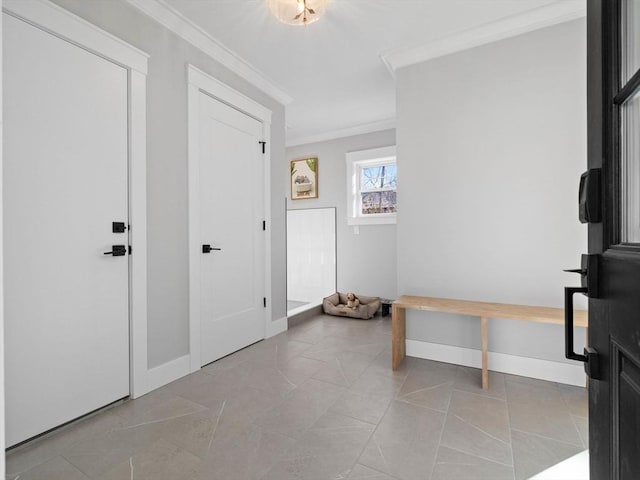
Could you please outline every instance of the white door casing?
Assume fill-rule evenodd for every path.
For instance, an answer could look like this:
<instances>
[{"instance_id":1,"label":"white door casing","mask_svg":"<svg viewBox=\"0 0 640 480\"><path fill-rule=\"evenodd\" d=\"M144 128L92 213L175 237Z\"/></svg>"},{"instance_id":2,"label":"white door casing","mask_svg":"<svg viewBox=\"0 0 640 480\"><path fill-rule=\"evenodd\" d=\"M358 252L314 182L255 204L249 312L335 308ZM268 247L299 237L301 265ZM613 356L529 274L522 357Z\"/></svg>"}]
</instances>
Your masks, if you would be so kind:
<instances>
[{"instance_id":1,"label":"white door casing","mask_svg":"<svg viewBox=\"0 0 640 480\"><path fill-rule=\"evenodd\" d=\"M270 237L270 151L268 141L263 155L259 142L270 138L271 111L194 67L189 65L187 70L189 83L188 95L189 109L189 300L191 371L196 371L204 364L223 352L223 348L213 347L209 353L203 352L202 343L210 344L211 332L206 331L205 309L208 318L229 319L243 311L238 318L247 317L249 310L260 317L261 326L251 321L250 333L241 340L235 337L240 329L227 338L236 338L234 346L222 356L242 347L242 342L258 340L268 334L271 321L271 306L268 300L266 308L262 305L262 298L271 298ZM251 196L238 196L236 205L227 201L216 207L229 209L208 226L203 225L203 216L209 216L202 201L216 201L210 188L203 198L202 190L207 188L205 177L216 177L216 170L201 166L203 127L205 132L220 135L246 139L246 156L254 158L262 164L253 173L258 175L255 180L263 185L254 185ZM253 250L255 279L234 279L233 247L218 244L231 241L232 237L218 237L214 226L227 215L226 223L231 222L234 215L243 217L247 222L242 231L245 252ZM234 196L247 191L242 179L230 178L219 184L229 190L229 195ZM226 299L212 289L220 287L230 290L232 286L243 285L247 298L240 300L242 292L229 292ZM203 103L208 104L214 118L219 115L228 115L223 121L203 120L200 109ZM218 168L225 169L225 175L234 177L243 173L233 162L229 153L228 164ZM224 266L225 271L215 280L207 280L207 275L213 274L215 266ZM210 244L223 250L202 254L202 244ZM253 227L255 236L252 250L244 236ZM227 332L234 322L216 323L220 331ZM236 304L235 312L221 305L225 303ZM245 260L241 262L246 273L251 262ZM224 254L230 248L229 261L224 260ZM216 148L216 144L205 144L206 149ZM249 294L246 281L250 283L253 291ZM266 230L262 231L262 219L266 223ZM249 150L253 141L255 150ZM203 301L205 293L211 296ZM205 240L204 235L215 237Z\"/></svg>"}]
</instances>

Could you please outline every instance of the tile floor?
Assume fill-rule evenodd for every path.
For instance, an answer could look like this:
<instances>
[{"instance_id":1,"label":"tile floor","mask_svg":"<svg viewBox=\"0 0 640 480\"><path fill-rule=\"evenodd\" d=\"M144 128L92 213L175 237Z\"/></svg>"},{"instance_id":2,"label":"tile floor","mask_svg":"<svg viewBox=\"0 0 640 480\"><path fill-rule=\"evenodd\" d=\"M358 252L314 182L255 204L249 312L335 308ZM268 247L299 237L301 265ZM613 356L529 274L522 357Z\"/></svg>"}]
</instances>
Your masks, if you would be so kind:
<instances>
[{"instance_id":1,"label":"tile floor","mask_svg":"<svg viewBox=\"0 0 640 480\"><path fill-rule=\"evenodd\" d=\"M320 316L277 336L249 347L136 400L129 401L7 454L7 479L16 480L108 480L249 480L348 480L525 479L587 448L587 405L585 389L524 378L491 373L489 391L481 391L479 370L407 357L400 371L390 370L390 317L366 321Z\"/></svg>"}]
</instances>

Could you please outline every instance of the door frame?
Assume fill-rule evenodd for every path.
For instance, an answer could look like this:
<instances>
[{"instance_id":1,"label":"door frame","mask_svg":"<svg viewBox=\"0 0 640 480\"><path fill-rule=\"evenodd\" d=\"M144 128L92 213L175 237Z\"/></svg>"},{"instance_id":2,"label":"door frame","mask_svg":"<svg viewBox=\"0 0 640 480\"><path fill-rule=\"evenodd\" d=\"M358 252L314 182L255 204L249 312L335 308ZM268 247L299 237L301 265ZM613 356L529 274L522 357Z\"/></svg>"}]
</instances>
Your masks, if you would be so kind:
<instances>
[{"instance_id":1,"label":"door frame","mask_svg":"<svg viewBox=\"0 0 640 480\"><path fill-rule=\"evenodd\" d=\"M265 338L272 317L271 296L271 161L270 145L272 112L262 105L192 65L187 63L188 97L188 233L189 263L188 286L189 290L190 372L195 372L201 368L201 303L200 201L199 144L200 118L199 113L199 95L203 93L230 106L262 123L262 137L265 142L264 165L264 218L265 222L264 241L264 294L267 300L264 312L264 324Z\"/></svg>"},{"instance_id":2,"label":"door frame","mask_svg":"<svg viewBox=\"0 0 640 480\"><path fill-rule=\"evenodd\" d=\"M146 86L147 66L149 55L70 12L46 0L27 1L21 0L4 0L2 11L118 65L127 70L128 82L128 211L131 228L128 238L133 254L128 256L129 266L129 394L131 398L136 398L157 387L151 380L147 364L147 256L146 181Z\"/></svg>"}]
</instances>

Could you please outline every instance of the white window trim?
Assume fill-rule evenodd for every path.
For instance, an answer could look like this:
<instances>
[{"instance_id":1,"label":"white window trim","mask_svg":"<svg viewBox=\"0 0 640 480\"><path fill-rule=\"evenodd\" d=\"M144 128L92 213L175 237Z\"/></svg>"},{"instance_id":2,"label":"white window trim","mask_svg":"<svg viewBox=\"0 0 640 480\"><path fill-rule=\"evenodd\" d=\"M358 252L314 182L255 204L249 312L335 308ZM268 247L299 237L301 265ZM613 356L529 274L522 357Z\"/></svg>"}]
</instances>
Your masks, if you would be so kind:
<instances>
[{"instance_id":1,"label":"white window trim","mask_svg":"<svg viewBox=\"0 0 640 480\"><path fill-rule=\"evenodd\" d=\"M387 164L391 162L396 162L396 146L388 146L379 148L350 152L346 153L347 183L347 221L348 225L365 225L396 224L397 213L389 213L371 214L364 216L359 212L358 183L358 174L359 166L366 163L368 167L378 164Z\"/></svg>"}]
</instances>

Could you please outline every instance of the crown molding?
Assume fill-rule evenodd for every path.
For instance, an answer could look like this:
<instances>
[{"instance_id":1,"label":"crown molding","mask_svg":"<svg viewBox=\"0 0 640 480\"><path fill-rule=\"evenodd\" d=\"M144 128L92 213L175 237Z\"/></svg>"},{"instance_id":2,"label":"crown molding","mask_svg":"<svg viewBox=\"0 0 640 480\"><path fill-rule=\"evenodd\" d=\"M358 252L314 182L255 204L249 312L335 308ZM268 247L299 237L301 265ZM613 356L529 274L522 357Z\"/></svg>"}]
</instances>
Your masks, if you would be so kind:
<instances>
[{"instance_id":1,"label":"crown molding","mask_svg":"<svg viewBox=\"0 0 640 480\"><path fill-rule=\"evenodd\" d=\"M341 138L370 133L396 128L396 118L392 118L374 122L333 130L311 135L289 138L286 141L286 147L290 147L326 141Z\"/></svg>"},{"instance_id":2,"label":"crown molding","mask_svg":"<svg viewBox=\"0 0 640 480\"><path fill-rule=\"evenodd\" d=\"M563 0L558 2L482 25L423 45L389 52L381 55L381 60L393 76L398 69L411 65L497 41L586 16L586 0Z\"/></svg>"},{"instance_id":3,"label":"crown molding","mask_svg":"<svg viewBox=\"0 0 640 480\"><path fill-rule=\"evenodd\" d=\"M225 46L203 29L162 0L125 0L130 4L163 26L205 53L228 69L286 107L294 99L278 86L263 73Z\"/></svg>"},{"instance_id":4,"label":"crown molding","mask_svg":"<svg viewBox=\"0 0 640 480\"><path fill-rule=\"evenodd\" d=\"M17 18L23 19L29 23L42 26L58 36L63 37L72 42L81 45L85 49L96 52L111 59L146 75L147 73L149 55L137 48L54 3L47 0L33 0L29 2L22 0L4 0L2 7L3 11Z\"/></svg>"}]
</instances>

